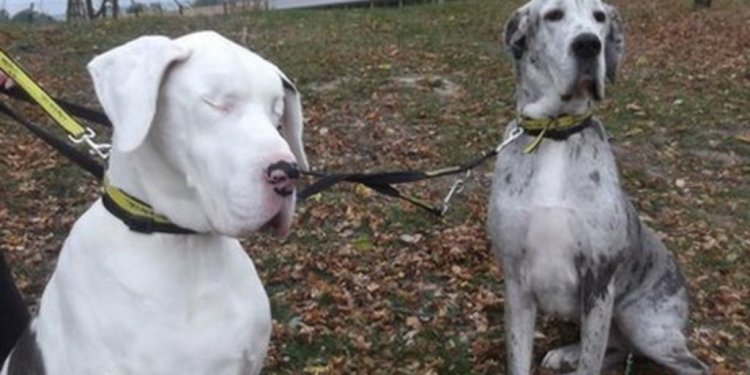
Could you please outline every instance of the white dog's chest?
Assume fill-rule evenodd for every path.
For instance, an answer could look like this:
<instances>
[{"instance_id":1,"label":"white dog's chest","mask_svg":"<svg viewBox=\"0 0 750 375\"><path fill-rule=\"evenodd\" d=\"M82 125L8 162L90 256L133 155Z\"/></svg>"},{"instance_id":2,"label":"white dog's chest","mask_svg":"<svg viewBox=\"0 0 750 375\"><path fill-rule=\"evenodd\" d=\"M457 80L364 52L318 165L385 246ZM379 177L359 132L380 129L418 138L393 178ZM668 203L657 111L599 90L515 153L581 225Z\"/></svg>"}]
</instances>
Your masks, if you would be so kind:
<instances>
[{"instance_id":1,"label":"white dog's chest","mask_svg":"<svg viewBox=\"0 0 750 375\"><path fill-rule=\"evenodd\" d=\"M270 335L271 323L269 303L252 263L236 241L225 238L187 240L185 248L169 248L172 238L135 235L123 227L113 231L112 219L98 203L79 220L67 241L54 274L44 293L39 315L35 323L37 338L46 367L52 375L69 375L134 374L143 375L194 374L239 375L254 374L261 368ZM97 235L104 227L109 229L107 238Z\"/></svg>"}]
</instances>

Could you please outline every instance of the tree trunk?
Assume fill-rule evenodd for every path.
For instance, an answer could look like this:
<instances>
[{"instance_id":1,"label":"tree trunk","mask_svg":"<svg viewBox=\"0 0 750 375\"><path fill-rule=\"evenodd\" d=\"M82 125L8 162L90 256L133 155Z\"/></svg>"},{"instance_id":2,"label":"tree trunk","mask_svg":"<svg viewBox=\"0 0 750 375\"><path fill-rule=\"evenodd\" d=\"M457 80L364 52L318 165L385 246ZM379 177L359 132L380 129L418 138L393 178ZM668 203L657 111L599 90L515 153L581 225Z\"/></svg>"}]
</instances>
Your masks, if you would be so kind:
<instances>
[{"instance_id":1,"label":"tree trunk","mask_svg":"<svg viewBox=\"0 0 750 375\"><path fill-rule=\"evenodd\" d=\"M86 10L86 14L88 19L90 20L96 18L96 11L94 10L92 0L85 0Z\"/></svg>"}]
</instances>

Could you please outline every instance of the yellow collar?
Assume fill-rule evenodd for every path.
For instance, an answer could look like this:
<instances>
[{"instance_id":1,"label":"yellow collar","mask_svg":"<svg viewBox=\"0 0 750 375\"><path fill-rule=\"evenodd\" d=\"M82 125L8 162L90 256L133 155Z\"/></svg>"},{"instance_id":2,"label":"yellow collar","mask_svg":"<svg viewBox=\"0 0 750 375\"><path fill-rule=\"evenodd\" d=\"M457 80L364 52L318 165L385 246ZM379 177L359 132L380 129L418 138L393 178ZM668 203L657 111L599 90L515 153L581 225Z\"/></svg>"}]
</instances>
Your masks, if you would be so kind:
<instances>
[{"instance_id":1,"label":"yellow collar","mask_svg":"<svg viewBox=\"0 0 750 375\"><path fill-rule=\"evenodd\" d=\"M178 234L185 234L196 233L195 231L180 227L174 224L165 216L155 212L150 205L130 195L118 188L112 185L105 175L103 183L104 189L104 193L102 197L102 202L107 210L126 224L131 230L142 233L152 233L156 232Z\"/></svg>"},{"instance_id":2,"label":"yellow collar","mask_svg":"<svg viewBox=\"0 0 750 375\"><path fill-rule=\"evenodd\" d=\"M536 135L534 141L524 147L523 152L527 154L533 152L539 145L544 137L554 132L558 133L552 138L559 139L564 139L568 136L584 128L589 125L589 120L592 115L591 111L581 115L565 115L555 118L534 119L521 115L517 119L518 124L527 134Z\"/></svg>"}]
</instances>

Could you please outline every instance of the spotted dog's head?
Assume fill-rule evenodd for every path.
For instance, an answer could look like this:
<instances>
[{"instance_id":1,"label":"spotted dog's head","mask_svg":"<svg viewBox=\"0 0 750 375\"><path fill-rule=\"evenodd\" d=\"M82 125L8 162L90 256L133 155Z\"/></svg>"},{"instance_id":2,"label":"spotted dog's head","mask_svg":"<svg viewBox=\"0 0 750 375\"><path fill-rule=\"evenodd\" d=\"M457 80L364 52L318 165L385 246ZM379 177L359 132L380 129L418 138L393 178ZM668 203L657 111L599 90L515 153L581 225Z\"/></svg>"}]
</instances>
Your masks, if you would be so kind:
<instances>
[{"instance_id":1,"label":"spotted dog's head","mask_svg":"<svg viewBox=\"0 0 750 375\"><path fill-rule=\"evenodd\" d=\"M147 202L177 225L198 231L238 236L268 227L281 237L288 232L295 203L294 182L299 175L298 168L307 169L307 162L302 145L302 113L297 89L277 67L254 53L213 32L198 32L176 39L159 36L142 37L100 55L89 64L96 91L103 108L114 124L113 147L108 174L115 185Z\"/></svg>"},{"instance_id":2,"label":"spotted dog's head","mask_svg":"<svg viewBox=\"0 0 750 375\"><path fill-rule=\"evenodd\" d=\"M618 64L624 49L623 27L619 14L615 8L598 0L533 0L513 13L505 25L504 43L514 62L519 82L517 97L519 110L530 117L551 117L563 114L576 114L584 112L603 97L605 92L605 78L614 81Z\"/></svg>"}]
</instances>

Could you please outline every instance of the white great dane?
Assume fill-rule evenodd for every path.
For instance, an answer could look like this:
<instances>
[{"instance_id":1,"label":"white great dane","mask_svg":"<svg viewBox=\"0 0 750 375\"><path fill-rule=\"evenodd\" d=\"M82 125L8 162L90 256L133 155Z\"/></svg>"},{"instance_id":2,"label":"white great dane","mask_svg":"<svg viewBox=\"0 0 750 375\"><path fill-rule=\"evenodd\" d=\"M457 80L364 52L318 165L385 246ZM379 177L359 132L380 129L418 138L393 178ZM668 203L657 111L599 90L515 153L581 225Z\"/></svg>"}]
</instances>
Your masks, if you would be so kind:
<instances>
[{"instance_id":1,"label":"white great dane","mask_svg":"<svg viewBox=\"0 0 750 375\"><path fill-rule=\"evenodd\" d=\"M76 222L62 249L56 269L44 292L38 314L5 363L1 375L171 375L175 374L240 375L260 373L272 330L269 302L253 264L236 238L268 228L281 238L288 233L295 205L294 184L299 168L308 168L302 145L302 118L299 93L278 68L252 52L212 32L198 32L174 40L161 36L144 36L96 57L88 66L98 98L114 125L113 144L107 175L111 185L152 206L154 211L167 217L174 226L196 232L192 234L142 233L130 229L98 199Z\"/></svg>"},{"instance_id":2,"label":"white great dane","mask_svg":"<svg viewBox=\"0 0 750 375\"><path fill-rule=\"evenodd\" d=\"M643 355L679 374L703 374L709 369L688 351L683 330L688 318L688 302L684 279L675 261L652 230L641 223L633 206L621 188L614 158L601 122L587 115L604 94L605 78L613 80L624 46L622 24L616 9L598 0L532 0L514 13L506 25L504 39L515 65L518 80L517 109L522 118L509 124L506 137L517 134L519 127L528 129L528 123L578 118L570 127L535 135L525 134L509 144L499 155L494 174L488 211L488 228L496 255L502 262L506 293L505 323L508 359L507 367L510 374L530 374L537 309L578 321L580 325L580 343L549 351L542 361L542 367L581 374L598 374L605 368L622 363L629 352ZM523 150L535 140L541 140L537 147Z\"/></svg>"}]
</instances>

